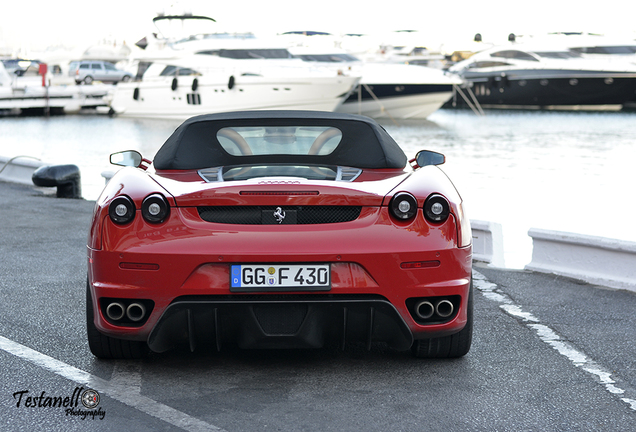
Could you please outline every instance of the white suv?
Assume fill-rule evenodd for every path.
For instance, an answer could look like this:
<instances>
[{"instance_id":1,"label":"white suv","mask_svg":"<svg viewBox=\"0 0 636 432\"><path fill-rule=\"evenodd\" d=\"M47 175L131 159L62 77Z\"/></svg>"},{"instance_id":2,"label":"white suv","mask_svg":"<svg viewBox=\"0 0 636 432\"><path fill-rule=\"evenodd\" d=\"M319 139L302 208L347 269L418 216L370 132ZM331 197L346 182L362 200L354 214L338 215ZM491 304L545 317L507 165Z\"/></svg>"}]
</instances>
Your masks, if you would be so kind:
<instances>
[{"instance_id":1,"label":"white suv","mask_svg":"<svg viewBox=\"0 0 636 432\"><path fill-rule=\"evenodd\" d=\"M83 83L90 84L94 81L109 82L116 83L120 81L128 81L132 78L132 74L122 70L116 69L112 63L103 61L75 61L70 63L69 76L74 77L77 84Z\"/></svg>"}]
</instances>

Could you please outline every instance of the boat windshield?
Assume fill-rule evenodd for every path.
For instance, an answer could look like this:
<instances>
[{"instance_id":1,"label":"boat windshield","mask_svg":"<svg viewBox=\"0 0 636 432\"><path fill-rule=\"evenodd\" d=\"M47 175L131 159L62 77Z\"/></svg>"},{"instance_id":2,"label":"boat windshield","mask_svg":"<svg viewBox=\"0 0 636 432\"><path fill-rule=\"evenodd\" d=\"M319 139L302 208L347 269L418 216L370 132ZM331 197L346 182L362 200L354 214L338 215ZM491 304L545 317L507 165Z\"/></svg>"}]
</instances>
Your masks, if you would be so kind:
<instances>
[{"instance_id":1,"label":"boat windshield","mask_svg":"<svg viewBox=\"0 0 636 432\"><path fill-rule=\"evenodd\" d=\"M306 54L296 55L300 58L305 61L323 62L327 63L354 62L359 61L359 59L350 54L342 53L336 54Z\"/></svg>"},{"instance_id":2,"label":"boat windshield","mask_svg":"<svg viewBox=\"0 0 636 432\"><path fill-rule=\"evenodd\" d=\"M225 151L234 156L271 155L329 155L337 148L342 138L342 132L335 127L305 126L266 126L262 127L228 127L220 129L217 133L217 139Z\"/></svg>"},{"instance_id":3,"label":"boat windshield","mask_svg":"<svg viewBox=\"0 0 636 432\"><path fill-rule=\"evenodd\" d=\"M219 57L235 59L283 59L294 58L288 50L283 48L279 49L273 48L271 49L220 49L199 51L195 54L219 56Z\"/></svg>"},{"instance_id":4,"label":"boat windshield","mask_svg":"<svg viewBox=\"0 0 636 432\"><path fill-rule=\"evenodd\" d=\"M535 54L539 56L544 58L561 59L580 58L581 56L580 54L575 52L569 51L549 51L547 52L535 52Z\"/></svg>"},{"instance_id":5,"label":"boat windshield","mask_svg":"<svg viewBox=\"0 0 636 432\"><path fill-rule=\"evenodd\" d=\"M508 63L500 61L479 61L474 63L473 63L468 66L469 69L485 68L498 67L506 66L510 66L510 63Z\"/></svg>"},{"instance_id":6,"label":"boat windshield","mask_svg":"<svg viewBox=\"0 0 636 432\"><path fill-rule=\"evenodd\" d=\"M171 65L167 65L160 74L160 76L200 76L201 74L193 69Z\"/></svg>"},{"instance_id":7,"label":"boat windshield","mask_svg":"<svg viewBox=\"0 0 636 432\"><path fill-rule=\"evenodd\" d=\"M528 53L523 51L515 50L505 50L501 51L498 51L490 54L491 57L502 58L521 60L534 61L539 61L535 57Z\"/></svg>"},{"instance_id":8,"label":"boat windshield","mask_svg":"<svg viewBox=\"0 0 636 432\"><path fill-rule=\"evenodd\" d=\"M571 50L578 53L595 54L623 54L630 55L636 53L636 45L628 45L620 46L602 46L580 47L571 48Z\"/></svg>"}]
</instances>

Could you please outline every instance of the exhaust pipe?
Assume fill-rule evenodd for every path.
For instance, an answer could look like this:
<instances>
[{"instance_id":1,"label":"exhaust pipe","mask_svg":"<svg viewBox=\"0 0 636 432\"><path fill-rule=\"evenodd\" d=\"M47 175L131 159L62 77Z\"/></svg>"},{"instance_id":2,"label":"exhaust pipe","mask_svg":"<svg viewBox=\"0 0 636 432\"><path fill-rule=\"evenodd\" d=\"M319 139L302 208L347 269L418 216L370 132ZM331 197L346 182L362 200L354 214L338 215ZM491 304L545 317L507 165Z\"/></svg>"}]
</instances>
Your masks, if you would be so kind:
<instances>
[{"instance_id":1,"label":"exhaust pipe","mask_svg":"<svg viewBox=\"0 0 636 432\"><path fill-rule=\"evenodd\" d=\"M427 301L421 301L415 305L415 312L417 316L421 319L428 319L432 317L435 311L435 308L431 302Z\"/></svg>"},{"instance_id":2,"label":"exhaust pipe","mask_svg":"<svg viewBox=\"0 0 636 432\"><path fill-rule=\"evenodd\" d=\"M126 310L126 314L129 319L134 322L138 322L144 318L146 311L146 309L144 305L140 303L131 303Z\"/></svg>"},{"instance_id":3,"label":"exhaust pipe","mask_svg":"<svg viewBox=\"0 0 636 432\"><path fill-rule=\"evenodd\" d=\"M114 321L117 321L123 318L125 313L125 309L123 304L118 302L112 302L107 306L106 311L108 318Z\"/></svg>"},{"instance_id":4,"label":"exhaust pipe","mask_svg":"<svg viewBox=\"0 0 636 432\"><path fill-rule=\"evenodd\" d=\"M448 300L441 300L436 304L435 308L436 314L442 318L446 318L452 315L454 308L453 303Z\"/></svg>"}]
</instances>

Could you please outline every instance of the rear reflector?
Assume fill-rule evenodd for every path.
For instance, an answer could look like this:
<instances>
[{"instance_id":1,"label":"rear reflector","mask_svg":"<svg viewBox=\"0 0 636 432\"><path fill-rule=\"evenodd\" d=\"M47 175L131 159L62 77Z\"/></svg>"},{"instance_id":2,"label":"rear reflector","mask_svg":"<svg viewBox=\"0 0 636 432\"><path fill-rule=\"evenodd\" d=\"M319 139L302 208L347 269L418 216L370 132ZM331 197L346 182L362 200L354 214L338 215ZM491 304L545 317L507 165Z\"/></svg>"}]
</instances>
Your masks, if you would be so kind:
<instances>
[{"instance_id":1,"label":"rear reflector","mask_svg":"<svg viewBox=\"0 0 636 432\"><path fill-rule=\"evenodd\" d=\"M319 191L241 191L239 195L248 195L252 196L257 195L259 196L270 195L268 196L277 195L279 196L284 195L290 196L288 195L319 195Z\"/></svg>"},{"instance_id":2,"label":"rear reflector","mask_svg":"<svg viewBox=\"0 0 636 432\"><path fill-rule=\"evenodd\" d=\"M136 263L129 263L123 262L119 264L120 269L142 270L158 270L160 265L156 264Z\"/></svg>"},{"instance_id":3,"label":"rear reflector","mask_svg":"<svg viewBox=\"0 0 636 432\"><path fill-rule=\"evenodd\" d=\"M410 262L402 263L400 268L405 269L410 269L427 268L431 268L440 266L440 261L436 260L432 261Z\"/></svg>"}]
</instances>

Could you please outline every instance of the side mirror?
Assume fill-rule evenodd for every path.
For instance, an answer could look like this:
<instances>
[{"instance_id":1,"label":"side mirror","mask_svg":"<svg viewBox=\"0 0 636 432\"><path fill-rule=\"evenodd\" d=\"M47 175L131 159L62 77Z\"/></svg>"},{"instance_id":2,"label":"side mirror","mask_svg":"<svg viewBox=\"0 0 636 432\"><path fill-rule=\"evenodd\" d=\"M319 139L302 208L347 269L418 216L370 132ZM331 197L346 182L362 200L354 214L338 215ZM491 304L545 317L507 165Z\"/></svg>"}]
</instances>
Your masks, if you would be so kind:
<instances>
[{"instance_id":1,"label":"side mirror","mask_svg":"<svg viewBox=\"0 0 636 432\"><path fill-rule=\"evenodd\" d=\"M138 151L131 150L115 153L110 155L110 163L114 165L129 167L140 167L143 160L142 156Z\"/></svg>"},{"instance_id":2,"label":"side mirror","mask_svg":"<svg viewBox=\"0 0 636 432\"><path fill-rule=\"evenodd\" d=\"M425 150L421 150L423 151L418 152L415 159L418 166L422 167L430 165L440 165L445 163L445 157L443 154L431 151Z\"/></svg>"}]
</instances>

